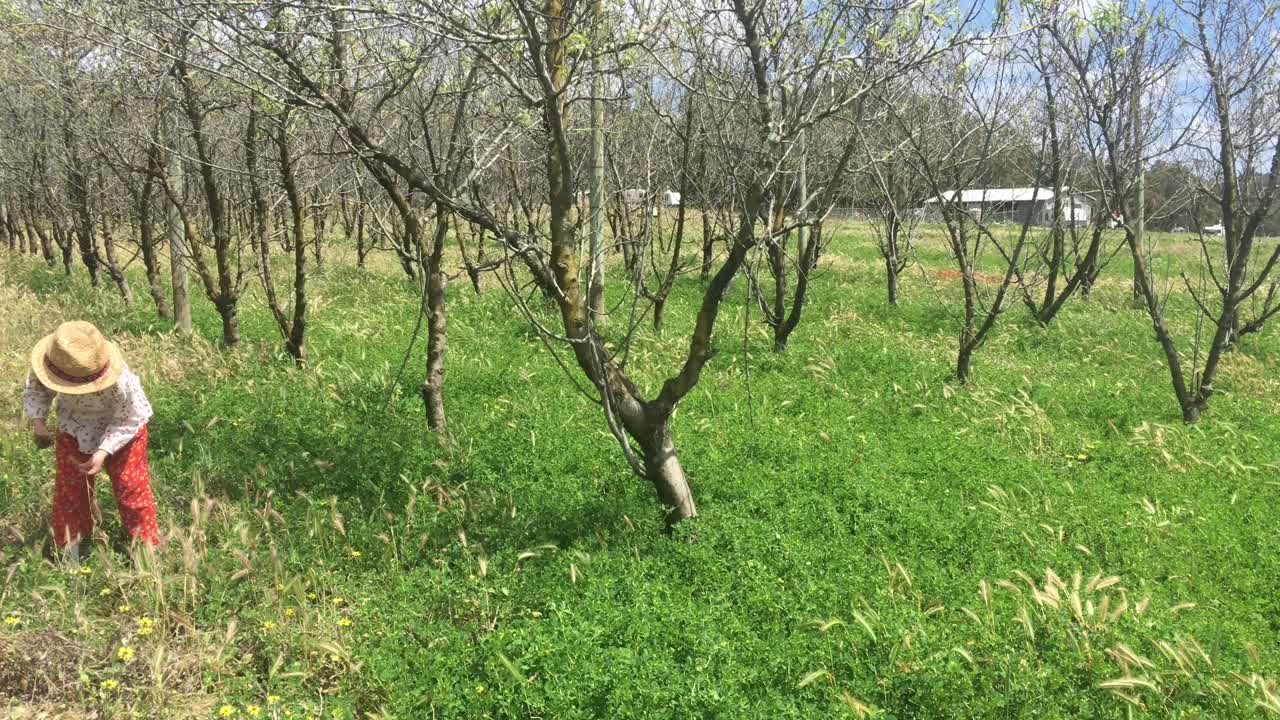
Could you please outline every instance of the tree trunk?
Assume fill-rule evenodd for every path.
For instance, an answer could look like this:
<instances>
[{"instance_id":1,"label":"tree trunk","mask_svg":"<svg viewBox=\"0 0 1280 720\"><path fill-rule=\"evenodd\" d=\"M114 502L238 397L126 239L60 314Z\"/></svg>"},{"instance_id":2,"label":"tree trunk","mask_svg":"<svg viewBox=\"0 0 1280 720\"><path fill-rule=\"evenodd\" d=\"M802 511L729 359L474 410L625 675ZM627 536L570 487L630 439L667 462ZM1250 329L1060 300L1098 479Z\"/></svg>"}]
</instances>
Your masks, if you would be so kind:
<instances>
[{"instance_id":1,"label":"tree trunk","mask_svg":"<svg viewBox=\"0 0 1280 720\"><path fill-rule=\"evenodd\" d=\"M714 252L714 245L709 214L709 210L704 207L702 211L702 257L700 277L701 281L705 282L710 275Z\"/></svg>"},{"instance_id":2,"label":"tree trunk","mask_svg":"<svg viewBox=\"0 0 1280 720\"><path fill-rule=\"evenodd\" d=\"M428 428L433 432L442 434L446 428L446 417L444 403L445 358L447 339L446 280L441 266L449 219L448 212L442 207L437 210L436 229L425 269L428 322L427 363L425 375L419 390L423 399Z\"/></svg>"},{"instance_id":3,"label":"tree trunk","mask_svg":"<svg viewBox=\"0 0 1280 720\"><path fill-rule=\"evenodd\" d=\"M214 304L222 321L222 343L228 348L233 348L237 346L240 340L240 333L237 309L237 304L234 299L229 300L221 299Z\"/></svg>"},{"instance_id":4,"label":"tree trunk","mask_svg":"<svg viewBox=\"0 0 1280 720\"><path fill-rule=\"evenodd\" d=\"M58 243L65 274L69 277L73 274L75 243L71 229L63 228L60 223L55 223L52 232L57 234L47 234L37 227L37 231L40 235L41 245L45 253L47 261L54 258L52 240L61 235L63 240Z\"/></svg>"},{"instance_id":5,"label":"tree trunk","mask_svg":"<svg viewBox=\"0 0 1280 720\"><path fill-rule=\"evenodd\" d=\"M973 347L966 341L962 338L957 360L956 373L957 381L961 384L967 384L971 373L971 362Z\"/></svg>"},{"instance_id":6,"label":"tree trunk","mask_svg":"<svg viewBox=\"0 0 1280 720\"><path fill-rule=\"evenodd\" d=\"M293 315L286 341L286 350L300 368L306 365L307 359L305 344L305 328L306 324L305 313L307 303L305 287L306 283L306 254L302 242L297 242L294 252L294 292Z\"/></svg>"},{"instance_id":7,"label":"tree trunk","mask_svg":"<svg viewBox=\"0 0 1280 720\"><path fill-rule=\"evenodd\" d=\"M588 305L592 322L598 326L604 322L605 318L603 307L604 301L605 279L603 269L604 234L603 230L605 190L604 130L603 79L598 67L598 53L593 53L591 61L592 83L592 94L590 103L591 121L591 169L589 190L590 220ZM599 22L601 14L600 0L596 0L594 7L595 20ZM660 320L655 306L655 324L660 330Z\"/></svg>"},{"instance_id":8,"label":"tree trunk","mask_svg":"<svg viewBox=\"0 0 1280 720\"><path fill-rule=\"evenodd\" d=\"M132 291L122 267L117 261L114 250L114 229L110 223L108 214L103 212L100 216L104 249L103 258L108 274L117 287L127 307L132 307L134 300ZM97 248L95 243L95 255L97 252Z\"/></svg>"},{"instance_id":9,"label":"tree trunk","mask_svg":"<svg viewBox=\"0 0 1280 720\"><path fill-rule=\"evenodd\" d=\"M154 178L147 176L138 197L139 244L147 277L149 293L156 307L159 318L166 321L172 320L164 287L155 246L154 226L151 221ZM158 165L158 160L153 160L154 165Z\"/></svg>"},{"instance_id":10,"label":"tree trunk","mask_svg":"<svg viewBox=\"0 0 1280 720\"><path fill-rule=\"evenodd\" d=\"M313 248L315 263L317 271L322 270L322 248L323 240L326 230L327 211L320 203L320 198L316 196L313 209L312 218L314 248Z\"/></svg>"},{"instance_id":11,"label":"tree trunk","mask_svg":"<svg viewBox=\"0 0 1280 720\"><path fill-rule=\"evenodd\" d=\"M897 306L898 302L898 274L895 269L893 261L889 258L886 258L886 273L888 302L890 306Z\"/></svg>"},{"instance_id":12,"label":"tree trunk","mask_svg":"<svg viewBox=\"0 0 1280 720\"><path fill-rule=\"evenodd\" d=\"M669 426L669 417L653 422L640 442L646 474L653 485L661 503L669 509L665 519L669 528L681 521L697 515L697 510L688 481L675 449Z\"/></svg>"},{"instance_id":13,"label":"tree trunk","mask_svg":"<svg viewBox=\"0 0 1280 720\"><path fill-rule=\"evenodd\" d=\"M9 232L8 213L7 202L0 198L0 235L10 252L14 251L16 247L16 238Z\"/></svg>"},{"instance_id":14,"label":"tree trunk","mask_svg":"<svg viewBox=\"0 0 1280 720\"><path fill-rule=\"evenodd\" d=\"M356 213L356 218L357 268L364 268L367 251L365 241L365 212L366 208L361 197L361 204Z\"/></svg>"},{"instance_id":15,"label":"tree trunk","mask_svg":"<svg viewBox=\"0 0 1280 720\"><path fill-rule=\"evenodd\" d=\"M187 268L187 253L183 223L178 209L174 202L168 202L166 206L167 234L171 282L173 295L173 314L176 330L183 335L190 335L193 329ZM171 152L168 157L167 182L172 191L173 197L179 199L184 196L184 176L180 158L176 152Z\"/></svg>"},{"instance_id":16,"label":"tree trunk","mask_svg":"<svg viewBox=\"0 0 1280 720\"><path fill-rule=\"evenodd\" d=\"M26 239L24 236L22 227L18 219L18 211L11 207L6 216L6 221L9 235L14 244L15 250L19 253L26 253Z\"/></svg>"},{"instance_id":17,"label":"tree trunk","mask_svg":"<svg viewBox=\"0 0 1280 720\"><path fill-rule=\"evenodd\" d=\"M886 237L884 257L885 261L888 302L891 306L897 306L898 298L898 277L902 264L899 259L898 239L900 228L900 222L895 208L889 210L885 226Z\"/></svg>"},{"instance_id":18,"label":"tree trunk","mask_svg":"<svg viewBox=\"0 0 1280 720\"><path fill-rule=\"evenodd\" d=\"M293 287L294 291L292 319L288 316L279 301L275 290L271 264L271 251L268 232L269 208L258 179L257 110L250 108L245 143L254 231L259 255L260 273L268 306L284 339L286 352L292 357L299 368L305 366L306 252L304 226L306 215L303 196L298 189L294 167L294 160L289 147L289 115L287 111L278 121L275 142L277 146L281 183L285 191L290 212L290 245L294 258Z\"/></svg>"}]
</instances>

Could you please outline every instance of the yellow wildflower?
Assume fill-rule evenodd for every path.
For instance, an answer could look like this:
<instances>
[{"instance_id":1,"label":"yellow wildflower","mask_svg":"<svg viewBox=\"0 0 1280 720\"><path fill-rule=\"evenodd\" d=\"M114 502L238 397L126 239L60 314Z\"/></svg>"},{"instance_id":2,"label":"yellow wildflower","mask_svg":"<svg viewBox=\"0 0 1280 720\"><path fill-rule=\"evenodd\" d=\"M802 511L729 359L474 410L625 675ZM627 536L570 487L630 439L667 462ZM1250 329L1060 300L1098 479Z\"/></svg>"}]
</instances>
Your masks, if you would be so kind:
<instances>
[{"instance_id":1,"label":"yellow wildflower","mask_svg":"<svg viewBox=\"0 0 1280 720\"><path fill-rule=\"evenodd\" d=\"M486 689L484 685L477 685L475 689L476 693L480 694L484 693Z\"/></svg>"},{"instance_id":2,"label":"yellow wildflower","mask_svg":"<svg viewBox=\"0 0 1280 720\"><path fill-rule=\"evenodd\" d=\"M233 716L236 714L236 710L234 706L225 704L220 707L219 712L220 717L228 718Z\"/></svg>"},{"instance_id":3,"label":"yellow wildflower","mask_svg":"<svg viewBox=\"0 0 1280 720\"><path fill-rule=\"evenodd\" d=\"M153 630L153 620L149 617L144 616L138 620L138 625L137 634L140 636L146 636L152 634Z\"/></svg>"},{"instance_id":4,"label":"yellow wildflower","mask_svg":"<svg viewBox=\"0 0 1280 720\"><path fill-rule=\"evenodd\" d=\"M84 576L91 575L93 571L92 569L86 566L81 566L76 570L76 574Z\"/></svg>"},{"instance_id":5,"label":"yellow wildflower","mask_svg":"<svg viewBox=\"0 0 1280 720\"><path fill-rule=\"evenodd\" d=\"M133 648L127 646L123 646L118 649L117 655L119 659L125 662L131 661L135 655L135 652Z\"/></svg>"},{"instance_id":6,"label":"yellow wildflower","mask_svg":"<svg viewBox=\"0 0 1280 720\"><path fill-rule=\"evenodd\" d=\"M123 613L127 613L131 611L131 607L128 603L124 603L117 607L118 612Z\"/></svg>"},{"instance_id":7,"label":"yellow wildflower","mask_svg":"<svg viewBox=\"0 0 1280 720\"><path fill-rule=\"evenodd\" d=\"M286 617L290 617L290 618L294 617L295 613L295 609L293 607L289 607L285 609L285 613Z\"/></svg>"},{"instance_id":8,"label":"yellow wildflower","mask_svg":"<svg viewBox=\"0 0 1280 720\"><path fill-rule=\"evenodd\" d=\"M260 717L261 713L261 708L257 705L251 705L246 706L246 712L250 717L255 718Z\"/></svg>"},{"instance_id":9,"label":"yellow wildflower","mask_svg":"<svg viewBox=\"0 0 1280 720\"><path fill-rule=\"evenodd\" d=\"M309 592L306 596L308 600L315 600L317 599L317 595L313 592Z\"/></svg>"},{"instance_id":10,"label":"yellow wildflower","mask_svg":"<svg viewBox=\"0 0 1280 720\"><path fill-rule=\"evenodd\" d=\"M341 605L345 602L344 598L340 597L334 597L331 602L335 605Z\"/></svg>"},{"instance_id":11,"label":"yellow wildflower","mask_svg":"<svg viewBox=\"0 0 1280 720\"><path fill-rule=\"evenodd\" d=\"M352 621L348 618L341 618L337 624L341 627L348 627L352 625Z\"/></svg>"},{"instance_id":12,"label":"yellow wildflower","mask_svg":"<svg viewBox=\"0 0 1280 720\"><path fill-rule=\"evenodd\" d=\"M103 689L108 690L115 690L119 685L118 681L112 679L108 679L103 681L101 685Z\"/></svg>"},{"instance_id":13,"label":"yellow wildflower","mask_svg":"<svg viewBox=\"0 0 1280 720\"><path fill-rule=\"evenodd\" d=\"M6 625L11 626L15 626L19 624L21 620L18 616L10 614L6 617L4 621Z\"/></svg>"},{"instance_id":14,"label":"yellow wildflower","mask_svg":"<svg viewBox=\"0 0 1280 720\"><path fill-rule=\"evenodd\" d=\"M271 630L275 628L275 623L271 621L264 621L261 625L262 629L267 630Z\"/></svg>"},{"instance_id":15,"label":"yellow wildflower","mask_svg":"<svg viewBox=\"0 0 1280 720\"><path fill-rule=\"evenodd\" d=\"M112 595L112 589L103 587L98 594L102 597L106 597Z\"/></svg>"},{"instance_id":16,"label":"yellow wildflower","mask_svg":"<svg viewBox=\"0 0 1280 720\"><path fill-rule=\"evenodd\" d=\"M274 705L280 702L281 697L277 695L267 695L266 701L268 705Z\"/></svg>"},{"instance_id":17,"label":"yellow wildflower","mask_svg":"<svg viewBox=\"0 0 1280 720\"><path fill-rule=\"evenodd\" d=\"M359 559L362 555L361 551L356 550L352 550L350 554L352 559Z\"/></svg>"}]
</instances>

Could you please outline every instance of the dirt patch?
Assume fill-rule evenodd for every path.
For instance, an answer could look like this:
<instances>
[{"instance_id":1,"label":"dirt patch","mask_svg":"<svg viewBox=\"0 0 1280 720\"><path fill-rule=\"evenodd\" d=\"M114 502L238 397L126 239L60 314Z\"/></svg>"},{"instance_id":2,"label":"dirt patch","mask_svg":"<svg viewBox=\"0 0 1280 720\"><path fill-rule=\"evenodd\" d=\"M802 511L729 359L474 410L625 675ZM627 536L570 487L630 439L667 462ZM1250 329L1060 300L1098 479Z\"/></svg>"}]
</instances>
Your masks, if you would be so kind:
<instances>
[{"instance_id":1,"label":"dirt patch","mask_svg":"<svg viewBox=\"0 0 1280 720\"><path fill-rule=\"evenodd\" d=\"M41 631L0 639L0 697L33 703L54 702L74 697L78 676L77 670L81 653L80 645L71 638L52 631Z\"/></svg>"}]
</instances>

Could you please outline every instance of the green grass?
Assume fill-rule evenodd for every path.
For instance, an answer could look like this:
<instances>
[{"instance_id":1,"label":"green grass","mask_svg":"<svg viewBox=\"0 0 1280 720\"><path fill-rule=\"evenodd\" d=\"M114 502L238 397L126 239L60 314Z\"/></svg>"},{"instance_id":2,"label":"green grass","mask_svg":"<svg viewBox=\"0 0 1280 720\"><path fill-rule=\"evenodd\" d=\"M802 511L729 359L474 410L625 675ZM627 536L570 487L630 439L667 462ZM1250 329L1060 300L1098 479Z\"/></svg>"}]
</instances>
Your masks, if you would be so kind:
<instances>
[{"instance_id":1,"label":"green grass","mask_svg":"<svg viewBox=\"0 0 1280 720\"><path fill-rule=\"evenodd\" d=\"M28 344L63 317L86 316L122 342L155 405L151 457L162 521L180 534L154 566L133 567L103 547L78 576L41 558L52 458L36 451L11 412L0 434L6 578L0 608L19 622L0 627L0 692L12 708L111 717L215 717L222 704L264 716L543 718L792 718L872 716L890 718L1248 718L1280 714L1273 679L1280 674L1280 525L1274 518L1280 491L1280 342L1273 328L1249 339L1227 364L1203 422L1183 427L1149 320L1128 306L1128 265L1117 258L1089 303L1073 300L1051 328L1039 329L1015 306L976 357L973 384L953 384L955 284L932 279L947 264L935 246L905 278L901 307L887 307L873 245L860 230L839 237L788 352L776 356L753 308L744 352L744 285L734 284L719 324L718 355L677 413L673 432L703 515L667 535L651 487L630 475L598 412L571 384L495 283L477 298L463 282L451 286L446 398L453 442L443 449L426 432L416 388L424 354L418 346L394 394L387 394L413 328L418 296L392 268L358 273L335 254L315 283L308 342L314 367L298 372L281 357L279 337L256 296L244 301L244 348L228 355L212 346L221 326L207 301L196 301L197 340L168 336L141 295L136 309L33 261L4 259L0 332L7 348L5 386L16 395ZM630 368L651 393L683 354L701 286L692 276L677 283L662 338L643 330ZM1167 268L1192 267L1195 255L1169 237L1160 248ZM1195 332L1186 297L1174 297L1168 310L1181 337ZM109 492L101 492L108 530L119 531ZM137 637L138 616L147 614L157 631ZM128 663L117 656L123 642L138 652Z\"/></svg>"}]
</instances>

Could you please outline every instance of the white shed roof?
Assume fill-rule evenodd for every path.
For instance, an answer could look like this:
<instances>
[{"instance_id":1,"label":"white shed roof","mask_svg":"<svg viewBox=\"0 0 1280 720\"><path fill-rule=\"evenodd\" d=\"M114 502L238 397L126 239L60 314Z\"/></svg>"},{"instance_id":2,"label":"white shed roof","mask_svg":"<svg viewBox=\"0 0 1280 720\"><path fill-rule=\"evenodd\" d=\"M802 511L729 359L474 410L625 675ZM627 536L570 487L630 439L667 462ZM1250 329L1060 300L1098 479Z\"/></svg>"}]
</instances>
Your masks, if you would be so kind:
<instances>
[{"instance_id":1,"label":"white shed roof","mask_svg":"<svg viewBox=\"0 0 1280 720\"><path fill-rule=\"evenodd\" d=\"M1052 188L1018 187L1020 188L996 188L965 190L960 192L957 202L961 204L975 204L1017 202L1026 202L1034 199L1038 201L1048 201L1054 199L1054 192ZM936 203L942 201L951 202L956 196L956 191L946 191L940 197L927 199L926 203ZM1072 194L1070 187L1063 187L1064 194Z\"/></svg>"}]
</instances>

